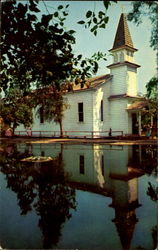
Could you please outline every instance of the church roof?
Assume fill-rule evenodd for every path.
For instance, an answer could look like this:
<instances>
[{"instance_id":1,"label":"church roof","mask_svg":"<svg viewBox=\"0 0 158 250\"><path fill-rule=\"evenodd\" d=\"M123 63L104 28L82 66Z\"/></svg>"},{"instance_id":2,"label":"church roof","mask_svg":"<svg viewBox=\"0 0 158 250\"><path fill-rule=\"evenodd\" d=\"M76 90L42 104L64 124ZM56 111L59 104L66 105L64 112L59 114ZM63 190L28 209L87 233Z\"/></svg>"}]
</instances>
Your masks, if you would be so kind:
<instances>
[{"instance_id":1,"label":"church roof","mask_svg":"<svg viewBox=\"0 0 158 250\"><path fill-rule=\"evenodd\" d=\"M133 103L128 106L127 110L132 110L130 111L135 110L142 110L147 108L148 106L148 102L145 100L141 100L143 101L137 101Z\"/></svg>"},{"instance_id":2,"label":"church roof","mask_svg":"<svg viewBox=\"0 0 158 250\"><path fill-rule=\"evenodd\" d=\"M132 240L135 227L135 225L137 222L138 221L133 211L133 216L131 216L133 218L128 218L130 215L126 214L117 220L115 218L116 222L114 221L119 235L123 250L128 250L130 249L131 241ZM131 212L129 213L131 214Z\"/></svg>"},{"instance_id":3,"label":"church roof","mask_svg":"<svg viewBox=\"0 0 158 250\"><path fill-rule=\"evenodd\" d=\"M121 62L113 63L108 66L107 67L107 68L111 68L118 67L124 65L126 65L130 67L137 68L141 67L141 66L137 64L132 62L124 61L125 62Z\"/></svg>"},{"instance_id":4,"label":"church roof","mask_svg":"<svg viewBox=\"0 0 158 250\"><path fill-rule=\"evenodd\" d=\"M136 50L134 47L132 39L130 33L127 22L126 16L123 12L120 17L120 18L116 34L113 45L113 48L111 50L117 49L123 47L128 47L133 49Z\"/></svg>"},{"instance_id":5,"label":"church roof","mask_svg":"<svg viewBox=\"0 0 158 250\"><path fill-rule=\"evenodd\" d=\"M111 172L110 177L110 178L120 180L128 181L134 178L137 178L143 175L144 175L144 171L140 169L135 168L135 165L134 167L132 163L132 166L128 166L128 170L127 174L123 175L119 174L112 174Z\"/></svg>"},{"instance_id":6,"label":"church roof","mask_svg":"<svg viewBox=\"0 0 158 250\"><path fill-rule=\"evenodd\" d=\"M63 93L67 94L76 92L81 91L96 90L94 89L102 84L107 82L112 79L112 75L108 74L105 75L97 76L96 77L88 78L85 81L85 83L82 88L81 85L82 84L75 84L75 82L68 82L68 85L65 83L62 84L61 87L63 89ZM40 93L40 91L44 91L48 93L53 93L54 87L53 85L49 85L42 88L37 89L32 91L27 97L36 92L36 93Z\"/></svg>"},{"instance_id":7,"label":"church roof","mask_svg":"<svg viewBox=\"0 0 158 250\"><path fill-rule=\"evenodd\" d=\"M86 79L86 82L82 88L81 89L81 85L79 84L75 85L77 84L73 83L73 90L71 91L81 91L90 90L94 89L100 85L109 81L112 77L112 75L108 74L104 75L98 76L95 77Z\"/></svg>"},{"instance_id":8,"label":"church roof","mask_svg":"<svg viewBox=\"0 0 158 250\"><path fill-rule=\"evenodd\" d=\"M115 99L119 99L122 98L120 99L125 98L139 98L136 96L127 95L126 93L122 94L114 95L109 96L108 100L109 99L110 100Z\"/></svg>"},{"instance_id":9,"label":"church roof","mask_svg":"<svg viewBox=\"0 0 158 250\"><path fill-rule=\"evenodd\" d=\"M119 235L123 250L128 250L132 248L130 247L133 236L134 231L135 229L135 225L138 221L138 219L136 217L135 209L141 206L138 202L138 200L137 200L122 206L113 204L109 206L112 207L115 209L115 218L112 220L115 224Z\"/></svg>"}]
</instances>

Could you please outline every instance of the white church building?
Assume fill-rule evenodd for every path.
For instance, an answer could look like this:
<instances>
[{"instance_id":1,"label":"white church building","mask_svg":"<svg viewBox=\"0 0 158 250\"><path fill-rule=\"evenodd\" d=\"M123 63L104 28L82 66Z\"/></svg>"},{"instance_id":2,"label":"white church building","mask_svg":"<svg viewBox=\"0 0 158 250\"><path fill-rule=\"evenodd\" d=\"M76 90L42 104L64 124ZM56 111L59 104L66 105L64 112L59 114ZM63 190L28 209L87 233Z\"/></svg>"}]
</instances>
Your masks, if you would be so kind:
<instances>
[{"instance_id":1,"label":"white church building","mask_svg":"<svg viewBox=\"0 0 158 250\"><path fill-rule=\"evenodd\" d=\"M75 86L73 91L66 93L64 97L69 105L69 108L65 110L63 122L64 135L71 136L84 136L88 137L107 136L110 130L112 131L112 135L139 134L141 133L141 114L139 110L132 107L132 103L138 98L137 93L137 70L140 66L134 62L134 53L138 50L134 47L128 26L125 14L121 14L114 41L112 49L109 50L113 57L113 62L106 67L111 71L107 74L89 79L89 86L85 85L82 89L77 85ZM52 122L45 122L43 118L35 117L32 127L33 135L38 135L47 136L45 135L54 136L58 136L60 133L60 125ZM16 130L16 134L21 131L26 130L20 125Z\"/></svg>"}]
</instances>

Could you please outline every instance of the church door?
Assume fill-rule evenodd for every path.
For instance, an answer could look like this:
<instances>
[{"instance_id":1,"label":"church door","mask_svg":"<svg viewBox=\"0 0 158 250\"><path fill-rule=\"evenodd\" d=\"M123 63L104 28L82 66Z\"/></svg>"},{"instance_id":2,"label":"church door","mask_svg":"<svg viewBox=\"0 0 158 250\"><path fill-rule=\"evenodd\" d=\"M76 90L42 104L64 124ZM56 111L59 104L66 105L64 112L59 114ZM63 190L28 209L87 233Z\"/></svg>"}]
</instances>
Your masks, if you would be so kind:
<instances>
[{"instance_id":1,"label":"church door","mask_svg":"<svg viewBox=\"0 0 158 250\"><path fill-rule=\"evenodd\" d=\"M138 114L134 113L132 115L132 134L139 134L138 127L137 115Z\"/></svg>"}]
</instances>

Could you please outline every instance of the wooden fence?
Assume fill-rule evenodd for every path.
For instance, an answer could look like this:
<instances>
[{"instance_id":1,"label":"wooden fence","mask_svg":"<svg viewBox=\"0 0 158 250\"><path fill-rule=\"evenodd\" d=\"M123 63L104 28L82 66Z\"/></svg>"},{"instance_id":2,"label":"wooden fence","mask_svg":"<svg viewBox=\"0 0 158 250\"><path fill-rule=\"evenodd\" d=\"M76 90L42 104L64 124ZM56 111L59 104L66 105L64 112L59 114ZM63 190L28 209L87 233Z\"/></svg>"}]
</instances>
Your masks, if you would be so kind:
<instances>
[{"instance_id":1,"label":"wooden fence","mask_svg":"<svg viewBox=\"0 0 158 250\"><path fill-rule=\"evenodd\" d=\"M102 138L107 137L123 136L123 131L111 131L111 135L109 136L109 131L63 131L63 137L66 138ZM60 136L60 131L32 131L32 133L31 137L44 138L59 138ZM30 136L27 131L15 131L15 135L18 136L26 136L30 137Z\"/></svg>"}]
</instances>

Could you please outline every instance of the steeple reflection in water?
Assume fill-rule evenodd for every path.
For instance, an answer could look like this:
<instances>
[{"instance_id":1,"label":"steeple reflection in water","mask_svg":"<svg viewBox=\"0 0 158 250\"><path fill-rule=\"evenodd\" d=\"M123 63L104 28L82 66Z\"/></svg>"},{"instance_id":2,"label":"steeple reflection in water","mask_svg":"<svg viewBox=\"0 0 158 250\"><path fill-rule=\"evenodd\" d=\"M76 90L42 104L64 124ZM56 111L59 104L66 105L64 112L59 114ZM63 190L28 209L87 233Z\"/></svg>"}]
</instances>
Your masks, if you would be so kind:
<instances>
[{"instance_id":1,"label":"steeple reflection in water","mask_svg":"<svg viewBox=\"0 0 158 250\"><path fill-rule=\"evenodd\" d=\"M156 148L150 148L150 150L145 147L130 147L102 145L62 145L58 144L52 145L36 144L24 145L20 144L18 145L7 145L3 146L0 160L2 173L6 176L7 186L11 190L17 195L17 202L23 216L27 215L34 210L34 216L38 216L38 225L42 233L43 243L33 242L31 246L25 242L25 246L18 244L18 235L15 236L17 242L8 241L11 235L7 235L7 232L1 228L2 242L2 247L9 248L71 248L91 248L116 249L130 249L132 243L134 247L144 246L144 242L139 242L137 234L134 236L136 225L139 225L141 216L137 216L137 210L142 209L145 205L139 203L139 179L147 175L153 178L155 174L155 162ZM99 228L100 234L104 235L105 241L99 237L95 238L94 242L87 242L87 238L91 235L92 228L87 229L82 228L83 232L78 231L84 215L80 213L80 203L84 202L87 192L94 194L91 199L94 204L93 210L95 210L96 194L101 195L97 197L104 197L105 201L110 199L109 206L104 208L105 214L110 213L107 223L110 225L111 232L101 223ZM54 157L49 163L25 163L20 160L31 155L42 155ZM99 211L91 211L89 206L87 213L87 228L88 228L88 216L94 213L96 216ZM82 190L82 199L78 199L78 190ZM71 233L71 241L68 240L69 230ZM152 234L150 235L150 248L152 244ZM149 161L144 162L147 154ZM96 222L94 217L94 224L98 225L98 219ZM94 233L98 235L98 227ZM151 228L155 225L150 225L149 232ZM151 209L155 206L151 203ZM6 203L7 210L10 210ZM80 235L84 234L84 238ZM17 225L12 225L13 228Z\"/></svg>"}]
</instances>

